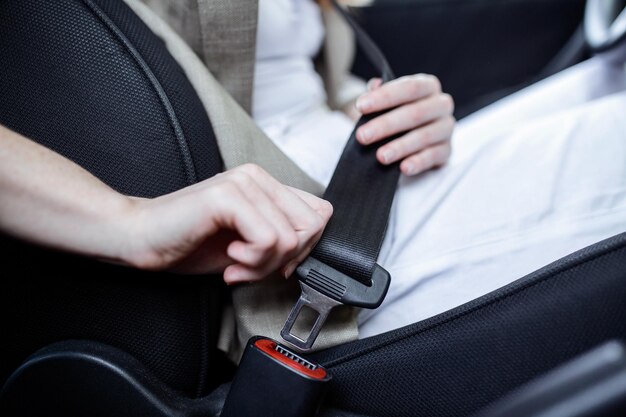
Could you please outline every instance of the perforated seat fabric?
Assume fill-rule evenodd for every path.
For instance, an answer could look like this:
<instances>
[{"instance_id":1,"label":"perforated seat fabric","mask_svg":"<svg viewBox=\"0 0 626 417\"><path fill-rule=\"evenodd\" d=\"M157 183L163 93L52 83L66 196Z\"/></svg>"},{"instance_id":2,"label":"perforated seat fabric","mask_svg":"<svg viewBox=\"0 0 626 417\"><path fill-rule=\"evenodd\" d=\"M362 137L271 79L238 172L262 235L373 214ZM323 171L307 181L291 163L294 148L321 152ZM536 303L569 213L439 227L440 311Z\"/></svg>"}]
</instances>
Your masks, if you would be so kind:
<instances>
[{"instance_id":1,"label":"perforated seat fabric","mask_svg":"<svg viewBox=\"0 0 626 417\"><path fill-rule=\"evenodd\" d=\"M378 336L357 341L314 354L313 358L328 367L334 376L327 406L369 416L403 416L456 417L469 416L513 389L609 339L626 339L626 232L570 255L481 298L437 316Z\"/></svg>"},{"instance_id":2,"label":"perforated seat fabric","mask_svg":"<svg viewBox=\"0 0 626 417\"><path fill-rule=\"evenodd\" d=\"M165 193L215 174L220 166L209 123L189 85L161 44L119 1L59 0L3 0L0 4L0 122L73 159L122 192L150 197ZM327 406L369 416L467 416L517 386L609 338L626 337L626 233L572 255L480 299L433 318L379 336L340 346L313 355L335 375ZM140 272L41 249L3 237L0 249L3 288L0 294L1 363L0 383L29 355L46 344L65 339L88 339L103 342L130 353L158 378L187 396L198 396L211 390L223 363L213 349L219 317L219 277L183 277ZM97 280L92 273L96 268L107 277ZM127 45L132 44L141 58L139 62Z\"/></svg>"},{"instance_id":3,"label":"perforated seat fabric","mask_svg":"<svg viewBox=\"0 0 626 417\"><path fill-rule=\"evenodd\" d=\"M96 0L5 0L0 3L0 123L72 159L118 191L135 196L152 197L173 191L218 173L222 165L209 119L192 87L161 41L120 1ZM120 348L135 356L166 383L190 396L199 395L210 389L222 363L214 347L218 328L221 293L220 277L187 277L145 273L40 249L0 236L0 254L3 288L0 294L2 337L0 383L31 353L49 343L66 339L87 339L101 341ZM93 278L94 270L108 277L102 280Z\"/></svg>"}]
</instances>

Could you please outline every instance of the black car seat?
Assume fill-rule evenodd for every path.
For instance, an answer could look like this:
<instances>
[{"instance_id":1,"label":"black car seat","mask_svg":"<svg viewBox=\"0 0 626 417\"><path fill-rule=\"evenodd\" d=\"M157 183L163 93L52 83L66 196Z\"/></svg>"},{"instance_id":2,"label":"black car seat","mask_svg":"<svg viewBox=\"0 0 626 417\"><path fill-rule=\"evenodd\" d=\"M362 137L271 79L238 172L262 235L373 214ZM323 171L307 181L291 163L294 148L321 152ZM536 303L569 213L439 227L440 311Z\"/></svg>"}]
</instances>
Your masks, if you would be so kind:
<instances>
[{"instance_id":1,"label":"black car seat","mask_svg":"<svg viewBox=\"0 0 626 417\"><path fill-rule=\"evenodd\" d=\"M209 120L194 90L163 44L121 1L32 0L7 0L0 3L0 123L68 157L120 192L134 196L153 197L171 192L214 175L222 169L220 157ZM221 293L220 277L185 277L141 272L39 248L1 236L1 249L3 288L0 295L2 341L0 381L4 381L28 355L48 344L65 339L85 339L102 342L124 350L137 358L166 383L189 396L201 395L210 389L223 361L214 350L218 330ZM107 278L94 279L94 270Z\"/></svg>"},{"instance_id":2,"label":"black car seat","mask_svg":"<svg viewBox=\"0 0 626 417\"><path fill-rule=\"evenodd\" d=\"M221 166L210 123L195 92L164 46L120 0L2 0L0 8L0 123L74 160L120 192L147 197L161 195L216 174ZM312 355L334 374L328 406L371 416L468 416L521 384L606 340L626 337L626 233L569 256L492 293L443 314L385 334L340 346ZM2 340L0 378L2 384L33 352L85 352L127 365L148 385L165 387L161 391L170 404L184 404L175 415L197 415L189 404L202 404L218 383L228 378L227 362L214 348L219 326L220 301L227 296L218 277L186 277L137 271L38 248L2 236L3 288L0 297ZM93 375L77 373L80 386L67 387L61 382L81 370L57 368L53 375L58 384L37 384L47 379L31 374L29 390L44 390L52 397L59 388L76 392L93 386L104 400L120 401L121 384L98 384ZM37 392L20 399L53 415L45 402L36 403ZM95 270L108 278L97 279L92 276ZM4 386L8 393L18 385Z\"/></svg>"}]
</instances>

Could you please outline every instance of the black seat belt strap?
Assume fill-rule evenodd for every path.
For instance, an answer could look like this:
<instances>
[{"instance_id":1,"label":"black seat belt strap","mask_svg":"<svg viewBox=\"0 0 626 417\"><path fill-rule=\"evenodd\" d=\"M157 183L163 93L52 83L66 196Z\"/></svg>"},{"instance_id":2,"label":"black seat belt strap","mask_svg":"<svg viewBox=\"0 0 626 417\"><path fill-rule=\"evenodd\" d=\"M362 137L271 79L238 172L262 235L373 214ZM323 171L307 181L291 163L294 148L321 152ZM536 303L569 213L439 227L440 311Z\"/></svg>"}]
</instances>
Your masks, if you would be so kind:
<instances>
[{"instance_id":1,"label":"black seat belt strap","mask_svg":"<svg viewBox=\"0 0 626 417\"><path fill-rule=\"evenodd\" d=\"M343 304L375 309L381 304L386 294L390 281L390 274L376 263L384 237L390 211L399 176L398 164L384 166L376 160L376 150L387 141L365 146L356 141L356 129L379 114L361 116L351 135L336 168L324 196L334 206L334 213L321 238L311 255L295 270L303 293L292 310L281 333L282 338L299 349L305 351L311 348L328 314L333 307ZM334 6L354 31L358 45L382 76L384 83L395 77L383 54L371 39L349 14L332 0ZM318 316L306 339L292 334L292 329L304 305L316 311Z\"/></svg>"}]
</instances>

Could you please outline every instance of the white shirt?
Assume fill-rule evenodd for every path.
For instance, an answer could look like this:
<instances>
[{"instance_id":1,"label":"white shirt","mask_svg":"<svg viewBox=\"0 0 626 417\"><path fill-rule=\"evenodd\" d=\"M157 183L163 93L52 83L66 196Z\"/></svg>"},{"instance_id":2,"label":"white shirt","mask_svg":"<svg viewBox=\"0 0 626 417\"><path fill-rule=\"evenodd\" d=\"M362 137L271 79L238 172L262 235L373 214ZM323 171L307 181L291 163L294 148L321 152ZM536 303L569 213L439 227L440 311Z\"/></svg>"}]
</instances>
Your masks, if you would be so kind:
<instances>
[{"instance_id":1,"label":"white shirt","mask_svg":"<svg viewBox=\"0 0 626 417\"><path fill-rule=\"evenodd\" d=\"M323 81L313 66L313 59L320 49L324 35L324 29L319 8L312 0L259 0L256 58L253 92L252 115L261 128L274 128L278 125L292 124L293 118L325 103L326 99Z\"/></svg>"},{"instance_id":2,"label":"white shirt","mask_svg":"<svg viewBox=\"0 0 626 417\"><path fill-rule=\"evenodd\" d=\"M411 178L402 178L397 191L384 244L378 262L392 274L392 283L384 304L376 310L363 310L359 317L360 337L373 335L421 320L455 307L507 284L567 254L626 230L626 78L623 69L608 65L601 58L594 58L496 103L459 122L454 135L452 156L446 167ZM345 115L328 110L321 104L323 89L310 61L319 42L319 21L308 0L260 0L258 72L255 82L255 118L278 147L312 177L325 184L329 181L353 124ZM277 60L271 58L274 43Z\"/></svg>"}]
</instances>

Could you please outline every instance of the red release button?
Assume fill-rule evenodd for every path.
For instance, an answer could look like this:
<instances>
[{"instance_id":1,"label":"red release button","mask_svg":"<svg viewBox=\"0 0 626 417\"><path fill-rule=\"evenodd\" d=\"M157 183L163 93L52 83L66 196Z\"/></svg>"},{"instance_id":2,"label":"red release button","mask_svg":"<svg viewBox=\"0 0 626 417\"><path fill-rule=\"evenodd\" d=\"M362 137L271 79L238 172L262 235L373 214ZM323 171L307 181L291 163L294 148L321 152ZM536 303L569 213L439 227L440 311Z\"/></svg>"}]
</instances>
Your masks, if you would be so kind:
<instances>
[{"instance_id":1,"label":"red release button","mask_svg":"<svg viewBox=\"0 0 626 417\"><path fill-rule=\"evenodd\" d=\"M260 339L255 342L255 346L267 354L293 369L312 378L319 379L324 379L327 374L325 368L319 367L312 369L284 355L276 350L277 345L274 341L267 339Z\"/></svg>"}]
</instances>

